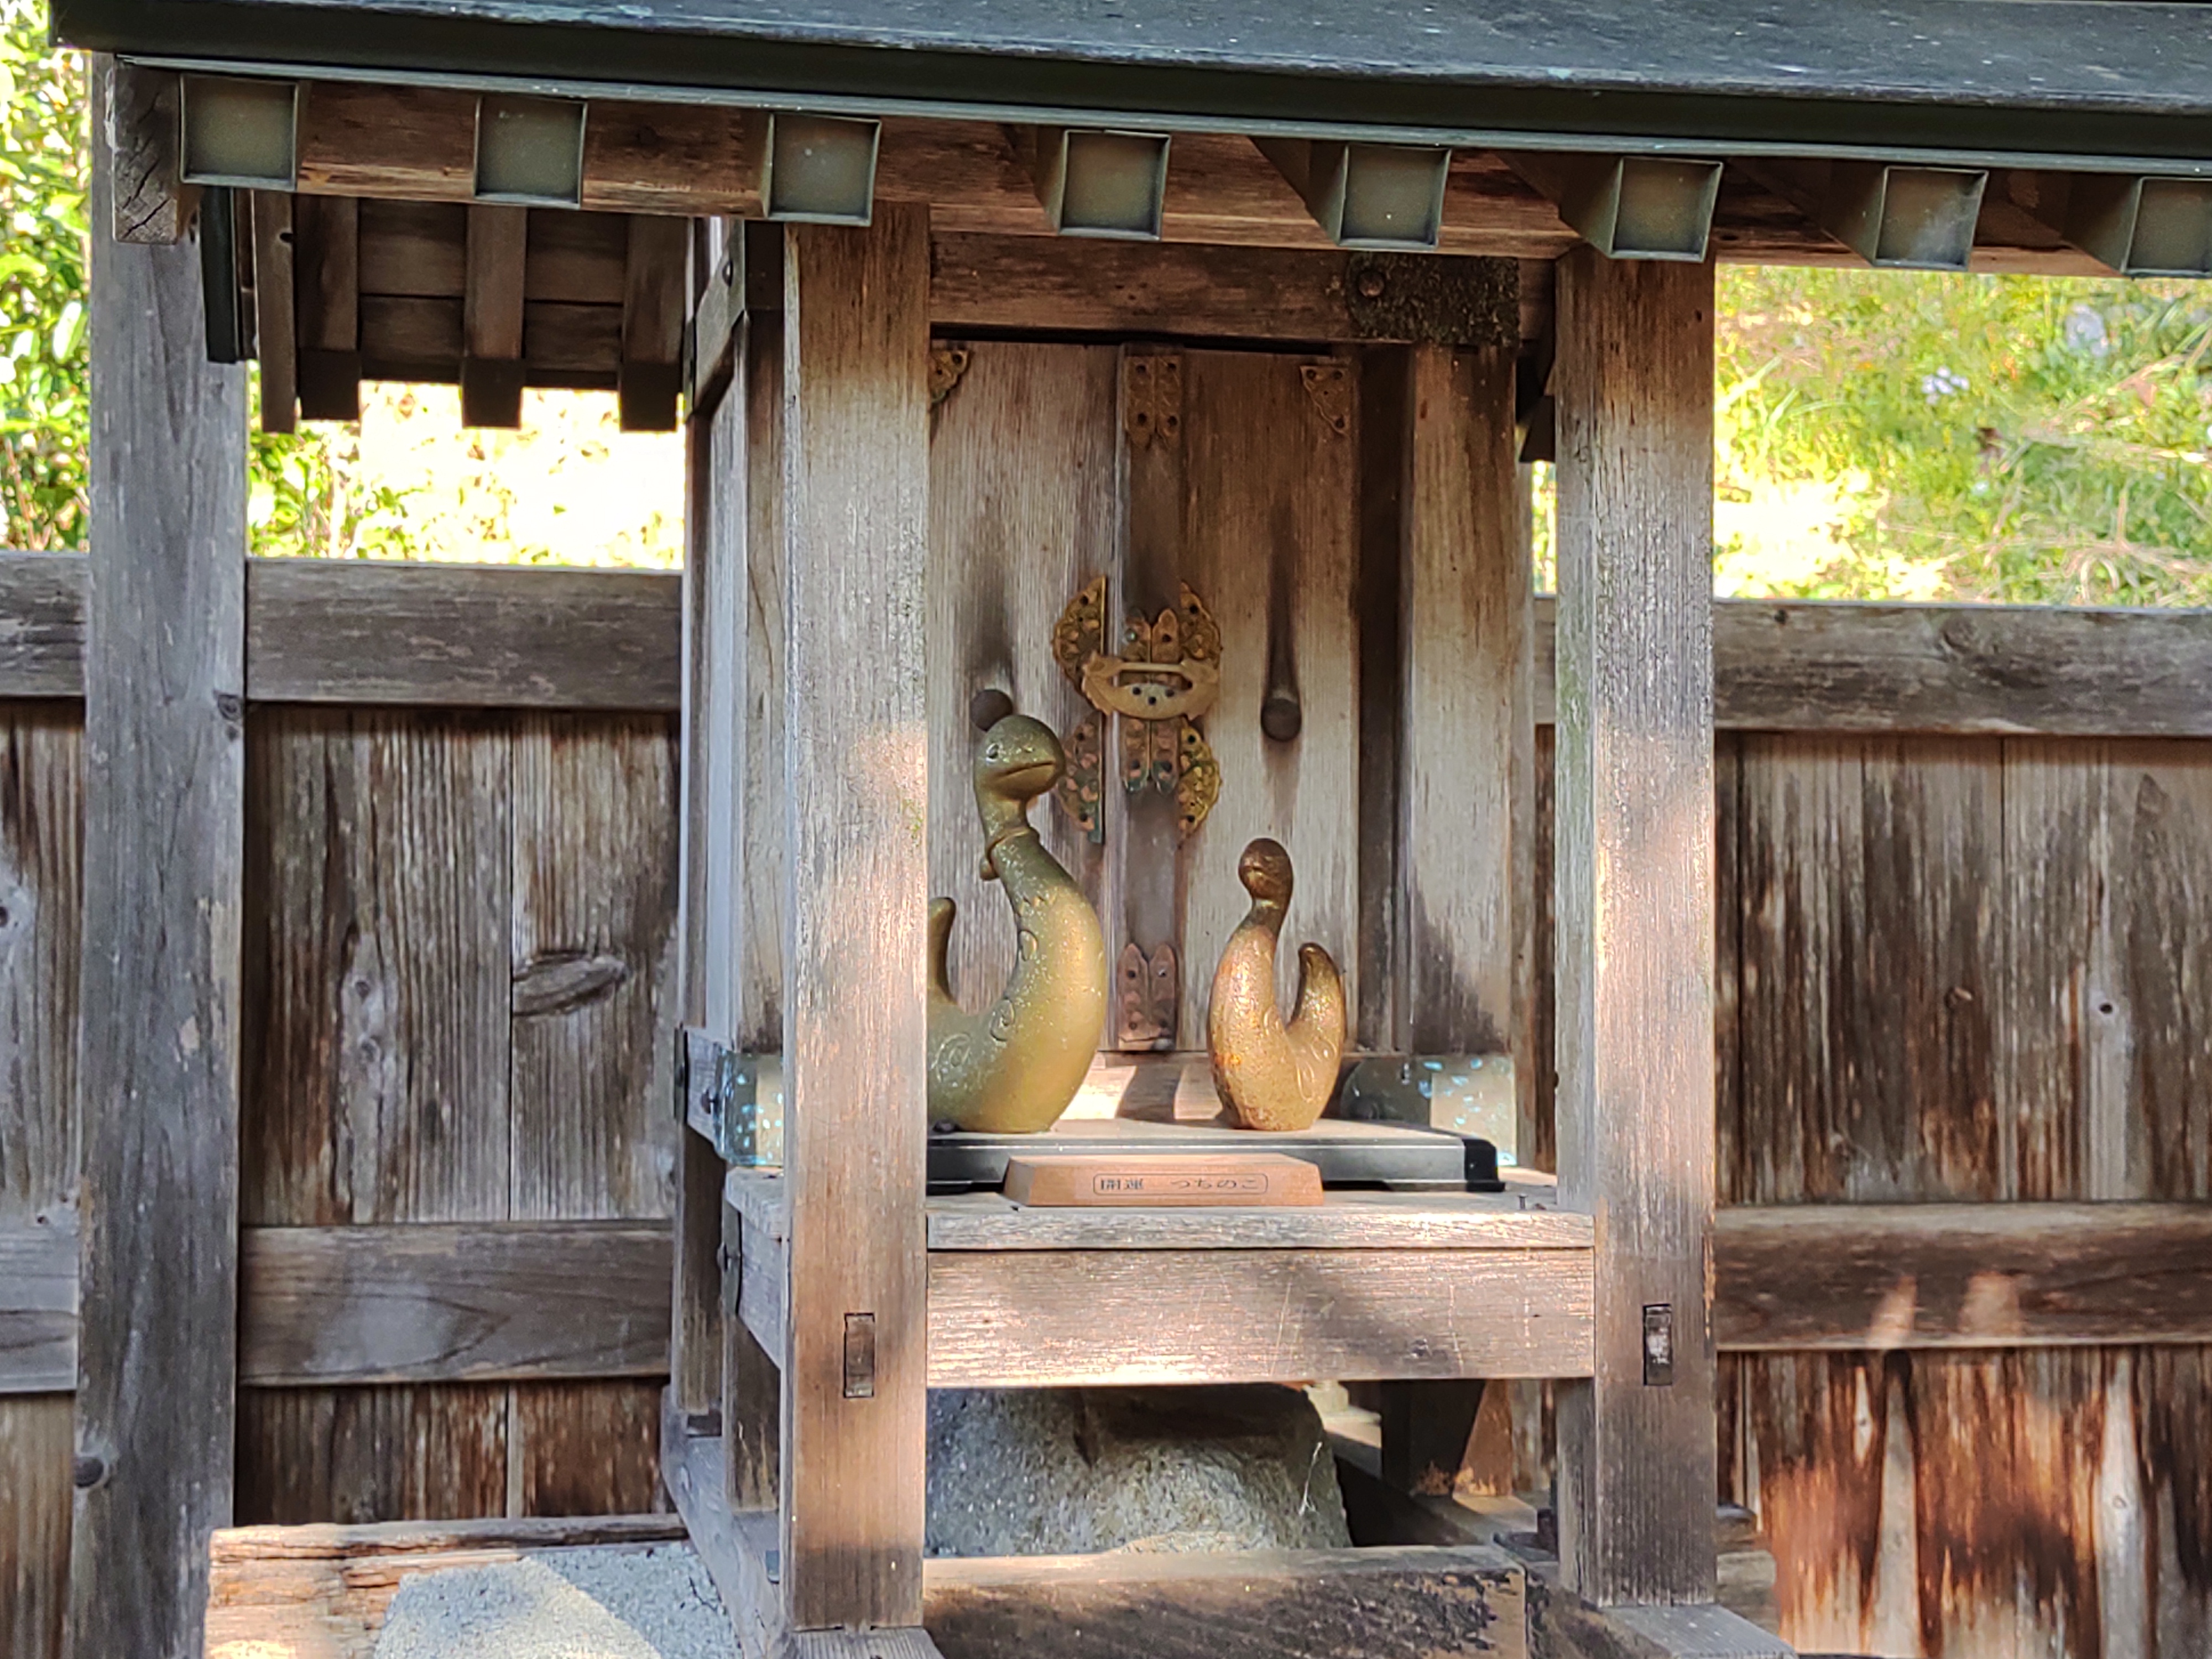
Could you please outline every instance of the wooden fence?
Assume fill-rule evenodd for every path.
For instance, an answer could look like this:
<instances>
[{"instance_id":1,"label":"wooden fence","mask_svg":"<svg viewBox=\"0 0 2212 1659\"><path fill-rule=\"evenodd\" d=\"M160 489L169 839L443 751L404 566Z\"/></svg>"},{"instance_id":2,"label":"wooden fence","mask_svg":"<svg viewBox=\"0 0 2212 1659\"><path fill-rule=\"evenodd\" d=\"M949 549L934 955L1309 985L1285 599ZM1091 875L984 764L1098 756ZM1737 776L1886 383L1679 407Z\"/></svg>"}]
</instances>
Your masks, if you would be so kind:
<instances>
[{"instance_id":1,"label":"wooden fence","mask_svg":"<svg viewBox=\"0 0 2212 1659\"><path fill-rule=\"evenodd\" d=\"M1724 1492L1758 1511L1778 1559L1784 1632L1806 1648L1983 1658L2029 1652L2193 1658L2212 1650L2212 621L2200 616L1741 604L1717 607L1721 1200L1717 1261ZM675 575L266 562L249 569L238 1519L241 1522L640 1510L656 1506L655 1406L667 1338L672 1122L664 1069L674 918L679 579ZM0 1656L44 1659L59 1651L72 1481L82 744L82 561L0 558ZM1537 707L1549 719L1548 616L1540 613ZM1548 801L1540 801L1538 882L1547 886Z\"/></svg>"}]
</instances>

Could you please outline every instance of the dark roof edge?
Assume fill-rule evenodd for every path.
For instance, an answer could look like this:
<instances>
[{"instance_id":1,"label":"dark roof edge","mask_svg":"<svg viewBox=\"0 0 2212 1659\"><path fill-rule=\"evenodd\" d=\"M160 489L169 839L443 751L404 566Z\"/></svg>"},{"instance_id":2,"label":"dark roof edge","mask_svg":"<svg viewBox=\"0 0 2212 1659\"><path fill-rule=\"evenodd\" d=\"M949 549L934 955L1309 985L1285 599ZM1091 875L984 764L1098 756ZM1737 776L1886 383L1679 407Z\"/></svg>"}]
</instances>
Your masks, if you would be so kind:
<instances>
[{"instance_id":1,"label":"dark roof edge","mask_svg":"<svg viewBox=\"0 0 2212 1659\"><path fill-rule=\"evenodd\" d=\"M540 21L524 22L255 0L54 0L55 38L65 45L141 58L309 76L534 85L599 95L1010 118L1136 122L1170 128L1284 132L1481 146L1516 142L1543 148L1597 148L1729 154L1846 154L2010 165L2212 172L2212 85L2201 108L1875 100L1808 87L1790 95L1486 84L925 50Z\"/></svg>"}]
</instances>

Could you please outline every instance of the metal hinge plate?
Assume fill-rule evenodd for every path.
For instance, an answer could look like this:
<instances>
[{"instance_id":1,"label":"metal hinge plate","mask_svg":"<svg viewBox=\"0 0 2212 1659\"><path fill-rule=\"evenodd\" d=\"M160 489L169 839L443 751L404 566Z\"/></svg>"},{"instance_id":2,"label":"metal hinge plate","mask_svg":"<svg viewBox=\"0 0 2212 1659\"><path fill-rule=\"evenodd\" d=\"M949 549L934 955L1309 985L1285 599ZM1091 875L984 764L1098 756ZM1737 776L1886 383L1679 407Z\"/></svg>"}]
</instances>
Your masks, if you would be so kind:
<instances>
[{"instance_id":1,"label":"metal hinge plate","mask_svg":"<svg viewBox=\"0 0 2212 1659\"><path fill-rule=\"evenodd\" d=\"M747 1054L695 1028L680 1028L678 1033L675 1093L678 1116L694 1131L709 1142L726 1163L749 1167L781 1168L783 1147L783 1095L781 1056Z\"/></svg>"}]
</instances>

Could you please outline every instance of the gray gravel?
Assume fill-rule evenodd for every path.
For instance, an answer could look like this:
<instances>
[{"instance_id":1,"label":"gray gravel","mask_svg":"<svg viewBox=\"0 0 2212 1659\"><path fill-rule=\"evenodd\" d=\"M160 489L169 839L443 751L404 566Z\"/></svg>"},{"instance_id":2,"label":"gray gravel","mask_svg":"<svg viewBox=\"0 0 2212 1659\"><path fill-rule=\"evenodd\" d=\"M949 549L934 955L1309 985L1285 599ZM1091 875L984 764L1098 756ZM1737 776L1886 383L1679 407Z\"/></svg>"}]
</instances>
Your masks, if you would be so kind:
<instances>
[{"instance_id":1,"label":"gray gravel","mask_svg":"<svg viewBox=\"0 0 2212 1659\"><path fill-rule=\"evenodd\" d=\"M376 1659L738 1659L734 1638L707 1573L688 1545L670 1544L640 1547L585 1547L533 1552L517 1562L413 1575L404 1579L390 1606L375 1650Z\"/></svg>"}]
</instances>

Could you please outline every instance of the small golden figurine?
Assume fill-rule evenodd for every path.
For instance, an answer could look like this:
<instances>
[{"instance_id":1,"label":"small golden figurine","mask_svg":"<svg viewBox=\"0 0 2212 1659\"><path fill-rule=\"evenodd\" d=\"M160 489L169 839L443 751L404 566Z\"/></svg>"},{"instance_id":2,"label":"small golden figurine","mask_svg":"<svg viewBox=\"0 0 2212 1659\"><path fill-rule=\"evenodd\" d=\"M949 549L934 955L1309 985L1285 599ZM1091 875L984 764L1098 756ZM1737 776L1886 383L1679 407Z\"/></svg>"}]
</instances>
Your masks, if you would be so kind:
<instances>
[{"instance_id":1,"label":"small golden figurine","mask_svg":"<svg viewBox=\"0 0 2212 1659\"><path fill-rule=\"evenodd\" d=\"M1336 1087L1346 1031L1346 1000L1339 970L1326 950L1310 942L1299 950L1300 979L1293 1017L1286 1027L1278 1009L1276 993L1276 950L1293 887L1292 865L1285 848L1270 838L1252 841L1240 858L1237 874L1254 902L1227 942L1213 981L1208 1012L1208 1043L1217 1090L1231 1117L1242 1127L1273 1131L1299 1131L1315 1123Z\"/></svg>"},{"instance_id":2,"label":"small golden figurine","mask_svg":"<svg viewBox=\"0 0 2212 1659\"><path fill-rule=\"evenodd\" d=\"M1053 731L1038 720L1013 713L990 726L975 763L973 786L985 839L983 876L1002 881L1018 934L1015 964L1003 993L988 1012L973 1016L962 1010L951 993L945 958L957 907L947 896L933 899L929 914L930 986L927 1015L927 1106L931 1123L994 1133L1036 1133L1053 1126L1083 1083L1102 1039L1109 993L1106 951L1098 916L1080 888L1044 847L1027 817L1029 802L1051 791L1064 766L1063 751Z\"/></svg>"}]
</instances>

